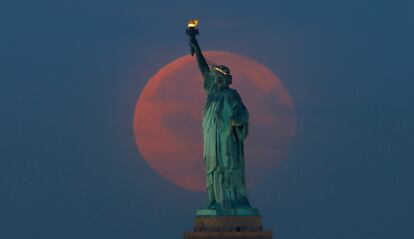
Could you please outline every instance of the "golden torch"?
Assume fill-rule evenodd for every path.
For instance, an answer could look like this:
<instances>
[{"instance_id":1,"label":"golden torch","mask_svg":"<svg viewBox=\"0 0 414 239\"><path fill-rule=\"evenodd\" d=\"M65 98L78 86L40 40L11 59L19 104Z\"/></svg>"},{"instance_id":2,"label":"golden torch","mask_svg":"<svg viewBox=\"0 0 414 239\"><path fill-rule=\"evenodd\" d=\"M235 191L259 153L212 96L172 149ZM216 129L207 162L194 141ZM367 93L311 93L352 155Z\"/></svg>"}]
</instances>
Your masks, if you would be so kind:
<instances>
[{"instance_id":1,"label":"golden torch","mask_svg":"<svg viewBox=\"0 0 414 239\"><path fill-rule=\"evenodd\" d=\"M198 28L197 30L196 27L198 25L199 21L198 19L191 19L190 21L189 19L187 26L189 27L186 30L186 34L191 38L195 38L195 36L199 34ZM191 54L193 57L194 53L194 50L195 49L191 48Z\"/></svg>"},{"instance_id":2,"label":"golden torch","mask_svg":"<svg viewBox=\"0 0 414 239\"><path fill-rule=\"evenodd\" d=\"M188 28L195 28L198 24L199 20L197 19L193 19L189 20L188 24Z\"/></svg>"},{"instance_id":3,"label":"golden torch","mask_svg":"<svg viewBox=\"0 0 414 239\"><path fill-rule=\"evenodd\" d=\"M194 36L199 34L198 28L197 30L196 27L198 25L199 21L198 19L191 19L190 21L189 19L187 26L189 27L186 30L186 34L190 36L190 37L194 37Z\"/></svg>"}]
</instances>

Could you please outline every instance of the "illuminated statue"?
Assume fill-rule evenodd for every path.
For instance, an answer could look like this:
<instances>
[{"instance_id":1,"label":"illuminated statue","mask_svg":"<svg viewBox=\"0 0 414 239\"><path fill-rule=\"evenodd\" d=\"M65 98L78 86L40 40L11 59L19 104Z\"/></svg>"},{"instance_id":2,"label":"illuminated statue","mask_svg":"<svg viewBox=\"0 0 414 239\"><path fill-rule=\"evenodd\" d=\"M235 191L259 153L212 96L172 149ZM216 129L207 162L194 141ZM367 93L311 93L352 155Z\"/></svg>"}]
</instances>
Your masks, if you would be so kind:
<instances>
[{"instance_id":1,"label":"illuminated statue","mask_svg":"<svg viewBox=\"0 0 414 239\"><path fill-rule=\"evenodd\" d=\"M225 65L208 64L201 51L196 38L199 30L195 28L199 20L191 20L188 25L187 33L189 40L192 55L196 55L198 65L204 78L203 87L207 94L207 98L203 113L202 128L203 133L204 151L203 155L205 164L207 182L208 202L206 208L197 212L198 215L206 215L210 214L219 215L258 215L258 210L251 207L246 194L245 177L245 165L243 144L244 140L248 134L249 114L237 91L228 87L232 82L232 77L230 73L230 69Z\"/></svg>"}]
</instances>

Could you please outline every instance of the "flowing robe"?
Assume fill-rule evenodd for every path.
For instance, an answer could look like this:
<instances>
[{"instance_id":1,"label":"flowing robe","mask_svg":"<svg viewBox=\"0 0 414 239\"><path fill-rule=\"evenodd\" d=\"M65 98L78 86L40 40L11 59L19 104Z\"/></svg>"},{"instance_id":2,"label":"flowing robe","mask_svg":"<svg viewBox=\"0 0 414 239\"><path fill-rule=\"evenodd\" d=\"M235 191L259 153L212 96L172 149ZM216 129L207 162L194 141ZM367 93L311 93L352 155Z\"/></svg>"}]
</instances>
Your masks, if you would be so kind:
<instances>
[{"instance_id":1,"label":"flowing robe","mask_svg":"<svg viewBox=\"0 0 414 239\"><path fill-rule=\"evenodd\" d=\"M249 114L240 97L236 90L226 87L220 90L217 86L215 77L208 74L204 80L204 88L207 93L207 99L203 114L203 125L202 123L204 146L204 158L207 180L207 186L210 208L249 208L250 206L246 195L245 180L245 168L243 142L248 133L248 122ZM233 126L230 122L234 122L237 126Z\"/></svg>"}]
</instances>

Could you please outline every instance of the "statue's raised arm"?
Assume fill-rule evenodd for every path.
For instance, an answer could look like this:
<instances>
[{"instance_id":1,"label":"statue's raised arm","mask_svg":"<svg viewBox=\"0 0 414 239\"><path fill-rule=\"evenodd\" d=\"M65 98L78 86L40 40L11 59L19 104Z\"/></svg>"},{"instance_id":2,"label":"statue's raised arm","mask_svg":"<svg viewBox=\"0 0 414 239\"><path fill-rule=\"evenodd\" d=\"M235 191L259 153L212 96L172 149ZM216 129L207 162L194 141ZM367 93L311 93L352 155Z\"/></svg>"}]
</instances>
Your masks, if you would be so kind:
<instances>
[{"instance_id":1,"label":"statue's raised arm","mask_svg":"<svg viewBox=\"0 0 414 239\"><path fill-rule=\"evenodd\" d=\"M195 36L189 38L191 39L189 40L191 49L192 49L193 54L195 53L197 60L199 68L203 76L206 76L209 72L209 67L207 62L204 56L203 55L198 43L198 42Z\"/></svg>"},{"instance_id":2,"label":"statue's raised arm","mask_svg":"<svg viewBox=\"0 0 414 239\"><path fill-rule=\"evenodd\" d=\"M204 56L203 55L196 38L196 35L198 35L198 29L195 28L198 22L198 20L191 20L188 24L188 28L185 33L189 36L189 44L191 49L191 53L193 56L195 52L199 68L203 76L205 77L208 75L209 71L209 67L207 62Z\"/></svg>"}]
</instances>

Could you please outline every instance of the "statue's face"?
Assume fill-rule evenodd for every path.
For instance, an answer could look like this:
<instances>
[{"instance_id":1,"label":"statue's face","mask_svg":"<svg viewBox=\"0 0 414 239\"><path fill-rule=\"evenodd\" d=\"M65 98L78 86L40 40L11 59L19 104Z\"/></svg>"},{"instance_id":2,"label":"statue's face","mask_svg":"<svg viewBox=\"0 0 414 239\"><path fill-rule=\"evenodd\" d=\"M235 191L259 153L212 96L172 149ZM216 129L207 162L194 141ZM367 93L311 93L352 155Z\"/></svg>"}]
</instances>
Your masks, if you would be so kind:
<instances>
[{"instance_id":1,"label":"statue's face","mask_svg":"<svg viewBox=\"0 0 414 239\"><path fill-rule=\"evenodd\" d=\"M213 67L213 72L215 76L217 84L223 84L228 85L232 83L232 76L230 75L230 71L228 67L224 66L216 66L218 67Z\"/></svg>"}]
</instances>

